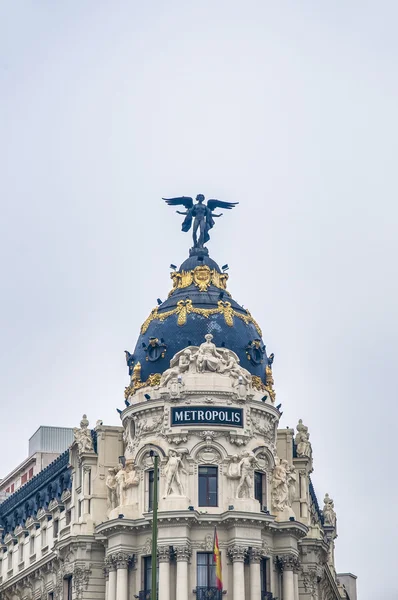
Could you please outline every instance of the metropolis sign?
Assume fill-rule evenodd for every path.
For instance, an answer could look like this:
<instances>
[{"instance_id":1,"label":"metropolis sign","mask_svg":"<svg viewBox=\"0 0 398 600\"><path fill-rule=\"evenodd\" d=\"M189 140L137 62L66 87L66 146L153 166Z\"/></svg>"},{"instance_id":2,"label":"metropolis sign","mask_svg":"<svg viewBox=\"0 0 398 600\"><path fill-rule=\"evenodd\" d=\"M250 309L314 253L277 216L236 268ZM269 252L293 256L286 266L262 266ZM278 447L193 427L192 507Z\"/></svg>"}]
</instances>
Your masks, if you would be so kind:
<instances>
[{"instance_id":1,"label":"metropolis sign","mask_svg":"<svg viewBox=\"0 0 398 600\"><path fill-rule=\"evenodd\" d=\"M243 428L243 409L239 408L216 407L196 406L188 407L173 407L171 410L171 426L192 425L214 425Z\"/></svg>"}]
</instances>

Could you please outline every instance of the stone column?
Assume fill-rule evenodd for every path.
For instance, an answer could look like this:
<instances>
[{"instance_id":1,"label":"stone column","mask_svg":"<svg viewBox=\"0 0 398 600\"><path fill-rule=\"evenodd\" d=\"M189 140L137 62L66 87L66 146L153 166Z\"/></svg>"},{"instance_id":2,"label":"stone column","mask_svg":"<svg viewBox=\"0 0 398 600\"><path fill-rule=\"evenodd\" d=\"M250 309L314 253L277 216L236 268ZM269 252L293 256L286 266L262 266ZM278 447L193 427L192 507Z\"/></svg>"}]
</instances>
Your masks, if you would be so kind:
<instances>
[{"instance_id":1,"label":"stone column","mask_svg":"<svg viewBox=\"0 0 398 600\"><path fill-rule=\"evenodd\" d=\"M261 582L260 563L263 556L263 552L261 548L257 548L253 547L255 548L251 548L249 555L250 565L250 600L258 600L261 596Z\"/></svg>"},{"instance_id":2,"label":"stone column","mask_svg":"<svg viewBox=\"0 0 398 600\"><path fill-rule=\"evenodd\" d=\"M299 600L298 580L298 573L294 571L294 600Z\"/></svg>"},{"instance_id":3,"label":"stone column","mask_svg":"<svg viewBox=\"0 0 398 600\"><path fill-rule=\"evenodd\" d=\"M298 593L298 578L297 581L297 593L295 586L294 570L298 569L299 565L298 558L294 555L288 555L278 556L277 562L279 567L282 572L283 592L283 596L284 600L296 600Z\"/></svg>"},{"instance_id":4,"label":"stone column","mask_svg":"<svg viewBox=\"0 0 398 600\"><path fill-rule=\"evenodd\" d=\"M112 560L110 557L107 557L108 566L109 570L108 593L108 600L116 600L117 596L116 595L116 565Z\"/></svg>"},{"instance_id":5,"label":"stone column","mask_svg":"<svg viewBox=\"0 0 398 600\"><path fill-rule=\"evenodd\" d=\"M159 596L161 596L162 600L170 600L170 551L169 546L158 546L159 573Z\"/></svg>"},{"instance_id":6,"label":"stone column","mask_svg":"<svg viewBox=\"0 0 398 600\"><path fill-rule=\"evenodd\" d=\"M176 585L176 600L185 600L189 597L188 584L188 564L192 553L189 545L182 546L178 546L174 547L177 562Z\"/></svg>"},{"instance_id":7,"label":"stone column","mask_svg":"<svg viewBox=\"0 0 398 600\"><path fill-rule=\"evenodd\" d=\"M116 563L117 571L117 600L128 600L128 568L129 564L133 561L133 556L122 552L113 555Z\"/></svg>"},{"instance_id":8,"label":"stone column","mask_svg":"<svg viewBox=\"0 0 398 600\"><path fill-rule=\"evenodd\" d=\"M230 559L233 564L233 600L245 600L245 593L244 570L244 562L247 551L247 548L242 546L233 546L228 549L228 555Z\"/></svg>"}]
</instances>

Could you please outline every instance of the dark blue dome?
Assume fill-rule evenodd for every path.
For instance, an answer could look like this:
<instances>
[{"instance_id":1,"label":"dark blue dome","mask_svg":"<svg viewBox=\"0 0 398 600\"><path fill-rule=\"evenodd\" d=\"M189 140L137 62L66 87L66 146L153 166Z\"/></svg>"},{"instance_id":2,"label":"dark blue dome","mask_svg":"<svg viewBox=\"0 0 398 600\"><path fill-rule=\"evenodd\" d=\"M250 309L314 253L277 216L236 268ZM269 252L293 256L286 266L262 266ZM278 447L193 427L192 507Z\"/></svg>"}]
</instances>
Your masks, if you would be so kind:
<instances>
[{"instance_id":1,"label":"dark blue dome","mask_svg":"<svg viewBox=\"0 0 398 600\"><path fill-rule=\"evenodd\" d=\"M205 335L210 332L217 347L225 347L233 351L238 355L241 365L253 375L265 382L265 368L268 362L260 328L249 312L233 300L226 288L227 274L222 272L218 265L204 252L200 253L196 250L196 255L191 250L191 256L183 262L179 270L172 273L173 287L167 300L153 310L142 326L139 338L133 354L134 366L140 363L140 378L143 383L152 375L163 373L170 365L170 361L177 352L190 345L197 346L204 342Z\"/></svg>"}]
</instances>

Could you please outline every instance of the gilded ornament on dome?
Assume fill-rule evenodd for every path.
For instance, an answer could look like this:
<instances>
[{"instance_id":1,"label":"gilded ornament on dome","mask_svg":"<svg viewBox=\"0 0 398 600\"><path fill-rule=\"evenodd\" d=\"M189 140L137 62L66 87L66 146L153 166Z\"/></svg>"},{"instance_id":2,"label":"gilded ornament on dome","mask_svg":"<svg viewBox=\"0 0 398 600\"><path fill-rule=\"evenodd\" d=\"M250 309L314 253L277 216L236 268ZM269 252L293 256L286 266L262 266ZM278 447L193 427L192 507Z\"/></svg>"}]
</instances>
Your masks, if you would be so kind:
<instances>
[{"instance_id":1,"label":"gilded ornament on dome","mask_svg":"<svg viewBox=\"0 0 398 600\"><path fill-rule=\"evenodd\" d=\"M153 309L141 328L141 335L147 331L150 324L153 320L158 320L162 322L172 315L178 315L177 324L181 326L185 325L187 320L187 315L191 313L197 314L207 318L212 315L219 314L223 315L227 325L232 327L234 323L234 316L242 320L246 325L253 324L261 337L262 333L257 323L248 310L244 314L233 309L230 302L218 301L217 308L208 309L198 308L193 306L192 300L188 299L178 301L176 308L166 312L159 313L157 308Z\"/></svg>"},{"instance_id":2,"label":"gilded ornament on dome","mask_svg":"<svg viewBox=\"0 0 398 600\"><path fill-rule=\"evenodd\" d=\"M266 383L265 388L269 395L272 402L274 403L276 398L276 394L274 389L273 388L274 382L272 370L270 364L267 364L265 371L265 377Z\"/></svg>"},{"instance_id":3,"label":"gilded ornament on dome","mask_svg":"<svg viewBox=\"0 0 398 600\"><path fill-rule=\"evenodd\" d=\"M226 283L229 275L225 273L220 273L215 269L211 269L206 265L198 265L195 269L190 271L173 272L169 275L173 281L173 287L168 296L170 297L177 289L183 289L193 284L202 292L207 291L210 285L213 285L222 290L226 290Z\"/></svg>"},{"instance_id":4,"label":"gilded ornament on dome","mask_svg":"<svg viewBox=\"0 0 398 600\"><path fill-rule=\"evenodd\" d=\"M146 387L154 387L160 385L161 375L159 372L154 374L150 374L147 380L143 382L140 379L134 382L132 381L131 385L125 388L124 395L126 399L130 396L134 394L137 390Z\"/></svg>"},{"instance_id":5,"label":"gilded ornament on dome","mask_svg":"<svg viewBox=\"0 0 398 600\"><path fill-rule=\"evenodd\" d=\"M199 291L207 291L211 281L211 273L210 268L206 265L200 265L195 268L193 272L193 277L195 285L199 288Z\"/></svg>"},{"instance_id":6,"label":"gilded ornament on dome","mask_svg":"<svg viewBox=\"0 0 398 600\"><path fill-rule=\"evenodd\" d=\"M266 385L263 382L260 376L252 375L252 387L258 391L267 391Z\"/></svg>"}]
</instances>

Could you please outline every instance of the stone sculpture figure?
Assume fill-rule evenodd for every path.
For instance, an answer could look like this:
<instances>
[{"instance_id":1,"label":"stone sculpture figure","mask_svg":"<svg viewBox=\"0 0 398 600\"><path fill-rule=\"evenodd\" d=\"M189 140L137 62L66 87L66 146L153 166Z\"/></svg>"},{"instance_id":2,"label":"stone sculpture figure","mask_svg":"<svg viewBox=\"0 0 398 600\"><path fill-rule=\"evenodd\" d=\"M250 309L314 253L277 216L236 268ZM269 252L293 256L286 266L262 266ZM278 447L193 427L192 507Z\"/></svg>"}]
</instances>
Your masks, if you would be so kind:
<instances>
[{"instance_id":1,"label":"stone sculpture figure","mask_svg":"<svg viewBox=\"0 0 398 600\"><path fill-rule=\"evenodd\" d=\"M278 512L283 512L288 504L289 498L289 490L287 481L288 461L280 459L278 464L274 467L273 476L272 484L273 482L272 493L272 502L274 509Z\"/></svg>"},{"instance_id":2,"label":"stone sculpture figure","mask_svg":"<svg viewBox=\"0 0 398 600\"><path fill-rule=\"evenodd\" d=\"M232 456L227 472L227 477L231 479L240 479L241 472L239 456L235 454L235 455Z\"/></svg>"},{"instance_id":3,"label":"stone sculpture figure","mask_svg":"<svg viewBox=\"0 0 398 600\"><path fill-rule=\"evenodd\" d=\"M170 363L171 368L167 369L163 374L161 380L160 385L166 385L170 380L179 378L178 376L188 371L191 364L194 359L192 352L188 347L172 359Z\"/></svg>"},{"instance_id":4,"label":"stone sculpture figure","mask_svg":"<svg viewBox=\"0 0 398 600\"><path fill-rule=\"evenodd\" d=\"M182 225L182 231L187 232L190 230L193 222L193 236L194 248L203 248L205 243L210 240L209 231L215 225L214 217L219 217L223 215L213 213L216 208L232 209L237 203L226 202L213 199L207 201L207 205L204 204L205 198L203 194L198 194L196 197L197 204L194 204L193 197L179 197L167 199L163 198L169 206L185 206L186 212L177 211L178 214L182 214L186 217ZM199 237L196 235L199 229Z\"/></svg>"},{"instance_id":5,"label":"stone sculpture figure","mask_svg":"<svg viewBox=\"0 0 398 600\"><path fill-rule=\"evenodd\" d=\"M182 459L179 455L177 451L173 449L169 449L168 456L168 461L164 471L166 476L165 489L165 494L164 498L172 494L173 490L173 487L177 489L178 495L183 496L184 494L184 488L180 478L180 472L186 474L188 473L184 468Z\"/></svg>"},{"instance_id":6,"label":"stone sculpture figure","mask_svg":"<svg viewBox=\"0 0 398 600\"><path fill-rule=\"evenodd\" d=\"M334 502L327 492L324 499L323 515L324 519L324 525L332 527L336 527L336 514L334 510Z\"/></svg>"},{"instance_id":7,"label":"stone sculpture figure","mask_svg":"<svg viewBox=\"0 0 398 600\"><path fill-rule=\"evenodd\" d=\"M247 384L251 384L251 374L247 370L240 366L238 361L232 353L226 350L224 353L223 365L221 371L224 374L228 374L235 379L239 381L239 377L242 377L243 381Z\"/></svg>"},{"instance_id":8,"label":"stone sculpture figure","mask_svg":"<svg viewBox=\"0 0 398 600\"><path fill-rule=\"evenodd\" d=\"M139 482L139 477L134 467L134 460L130 459L126 461L124 481L124 492L125 504L129 505L133 505L133 491L135 486L138 486Z\"/></svg>"},{"instance_id":9,"label":"stone sculpture figure","mask_svg":"<svg viewBox=\"0 0 398 600\"><path fill-rule=\"evenodd\" d=\"M295 438L295 442L297 447L297 456L305 456L310 458L312 454L312 449L311 444L309 441L309 437L308 428L303 423L300 418L297 428L297 434Z\"/></svg>"},{"instance_id":10,"label":"stone sculpture figure","mask_svg":"<svg viewBox=\"0 0 398 600\"><path fill-rule=\"evenodd\" d=\"M118 506L125 505L125 482L126 472L122 465L119 465L115 476L116 484L116 488L117 500Z\"/></svg>"},{"instance_id":11,"label":"stone sculpture figure","mask_svg":"<svg viewBox=\"0 0 398 600\"><path fill-rule=\"evenodd\" d=\"M205 342L200 345L199 350L196 357L197 371L199 372L208 371L215 372L219 370L221 365L223 361L223 357L217 350L215 345L212 341L213 337L212 334L205 334Z\"/></svg>"},{"instance_id":12,"label":"stone sculpture figure","mask_svg":"<svg viewBox=\"0 0 398 600\"><path fill-rule=\"evenodd\" d=\"M237 489L236 494L237 498L243 498L241 497L252 498L253 496L253 471L257 463L255 456L251 451L245 451L241 460L239 464L240 474L240 480Z\"/></svg>"},{"instance_id":13,"label":"stone sculpture figure","mask_svg":"<svg viewBox=\"0 0 398 600\"><path fill-rule=\"evenodd\" d=\"M79 454L87 452L94 452L93 443L91 432L88 428L89 422L86 414L84 414L80 423L80 428L74 428L74 433L75 441L77 442Z\"/></svg>"},{"instance_id":14,"label":"stone sculpture figure","mask_svg":"<svg viewBox=\"0 0 398 600\"><path fill-rule=\"evenodd\" d=\"M107 495L107 503L108 509L112 509L116 508L118 502L117 493L117 484L115 475L116 475L116 468L108 468L108 475L106 479Z\"/></svg>"}]
</instances>

